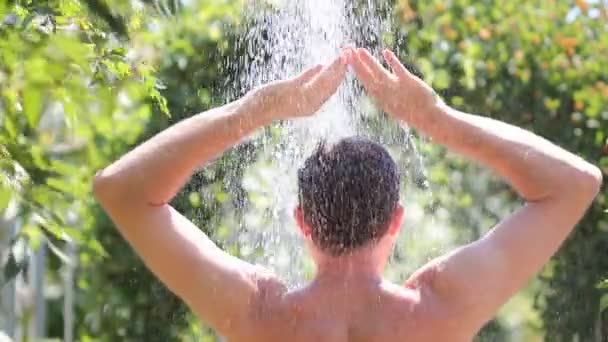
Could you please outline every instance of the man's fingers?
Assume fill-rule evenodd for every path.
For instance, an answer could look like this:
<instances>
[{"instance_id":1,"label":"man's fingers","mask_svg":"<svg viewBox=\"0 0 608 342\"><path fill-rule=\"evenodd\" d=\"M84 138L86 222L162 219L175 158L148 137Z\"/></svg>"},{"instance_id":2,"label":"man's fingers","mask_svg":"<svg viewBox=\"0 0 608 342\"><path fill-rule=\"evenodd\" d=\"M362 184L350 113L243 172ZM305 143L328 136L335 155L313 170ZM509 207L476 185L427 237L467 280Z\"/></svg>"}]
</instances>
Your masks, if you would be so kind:
<instances>
[{"instance_id":1,"label":"man's fingers","mask_svg":"<svg viewBox=\"0 0 608 342\"><path fill-rule=\"evenodd\" d=\"M320 73L323 68L323 65L319 64L305 71L299 75L294 78L294 81L298 84L305 84L309 82L316 76Z\"/></svg>"},{"instance_id":2,"label":"man's fingers","mask_svg":"<svg viewBox=\"0 0 608 342\"><path fill-rule=\"evenodd\" d=\"M356 51L353 51L349 57L350 58L349 62L350 62L355 72L360 80L365 83L369 82L373 82L375 78L371 71L368 67L361 59Z\"/></svg>"},{"instance_id":3,"label":"man's fingers","mask_svg":"<svg viewBox=\"0 0 608 342\"><path fill-rule=\"evenodd\" d=\"M350 57L351 59L351 64L358 78L366 89L373 95L376 95L377 90L379 86L379 82L374 75L368 66L363 61L357 52L354 50Z\"/></svg>"},{"instance_id":4,"label":"man's fingers","mask_svg":"<svg viewBox=\"0 0 608 342\"><path fill-rule=\"evenodd\" d=\"M368 50L363 48L357 49L357 54L361 60L368 68L377 80L381 82L385 81L389 78L390 74L380 63L376 58L372 56Z\"/></svg>"},{"instance_id":5,"label":"man's fingers","mask_svg":"<svg viewBox=\"0 0 608 342\"><path fill-rule=\"evenodd\" d=\"M314 82L318 82L322 84L333 81L337 80L341 82L344 77L346 71L347 63L346 56L342 53L329 65L322 69L313 81Z\"/></svg>"},{"instance_id":6,"label":"man's fingers","mask_svg":"<svg viewBox=\"0 0 608 342\"><path fill-rule=\"evenodd\" d=\"M343 52L333 63L325 67L319 72L314 77L309 83L310 89L317 93L324 95L330 95L335 92L344 79L347 67L347 59Z\"/></svg>"},{"instance_id":7,"label":"man's fingers","mask_svg":"<svg viewBox=\"0 0 608 342\"><path fill-rule=\"evenodd\" d=\"M406 78L410 77L410 73L405 67L399 60L395 54L391 51L387 49L383 51L383 56L386 61L389 65L397 77L402 78Z\"/></svg>"}]
</instances>

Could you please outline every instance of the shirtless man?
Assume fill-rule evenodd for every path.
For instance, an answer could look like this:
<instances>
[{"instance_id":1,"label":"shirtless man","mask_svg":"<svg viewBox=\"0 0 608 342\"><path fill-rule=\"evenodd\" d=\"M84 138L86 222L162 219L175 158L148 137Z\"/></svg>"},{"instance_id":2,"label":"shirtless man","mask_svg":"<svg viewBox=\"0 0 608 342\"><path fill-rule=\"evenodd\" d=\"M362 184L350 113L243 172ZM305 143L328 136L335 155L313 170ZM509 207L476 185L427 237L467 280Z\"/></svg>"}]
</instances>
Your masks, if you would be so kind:
<instances>
[{"instance_id":1,"label":"shirtless man","mask_svg":"<svg viewBox=\"0 0 608 342\"><path fill-rule=\"evenodd\" d=\"M525 285L556 251L585 212L600 189L602 175L598 168L532 133L496 120L460 112L445 105L424 82L407 71L392 52L384 51L384 57L392 70L387 70L363 48L343 52L332 64L313 68L294 78L269 84L254 90L239 100L187 119L160 133L99 173L94 180L94 192L121 232L153 272L203 320L230 341L469 341L509 298ZM318 268L312 283L291 292L270 272L233 257L221 250L200 230L168 204L194 170L254 131L275 121L313 115L336 90L344 78L348 65L352 66L359 80L385 111L441 144L493 169L506 179L527 203L501 222L482 238L433 261L416 272L402 285L391 284L381 278L381 273L401 226L404 210L398 201L398 177L393 160L381 146L365 140L356 138L345 139L332 146L322 146L308 159L299 173L300 205L295 210L295 219Z\"/></svg>"}]
</instances>

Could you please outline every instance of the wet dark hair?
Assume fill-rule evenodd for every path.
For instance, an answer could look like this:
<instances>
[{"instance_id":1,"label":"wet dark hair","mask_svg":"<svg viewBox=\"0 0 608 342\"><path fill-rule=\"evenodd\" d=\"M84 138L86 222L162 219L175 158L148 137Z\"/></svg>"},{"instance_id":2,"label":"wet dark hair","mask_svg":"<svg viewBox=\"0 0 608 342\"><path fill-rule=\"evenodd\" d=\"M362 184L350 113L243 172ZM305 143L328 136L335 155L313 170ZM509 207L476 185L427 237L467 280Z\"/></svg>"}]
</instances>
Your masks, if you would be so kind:
<instances>
[{"instance_id":1,"label":"wet dark hair","mask_svg":"<svg viewBox=\"0 0 608 342\"><path fill-rule=\"evenodd\" d=\"M400 177L396 164L385 148L378 144L361 137L352 137L343 139L332 145L322 141L298 172L299 199L305 221L310 227L313 242L323 251L333 256L338 256L371 242L376 241L386 233L392 216L399 200L399 189Z\"/></svg>"}]
</instances>

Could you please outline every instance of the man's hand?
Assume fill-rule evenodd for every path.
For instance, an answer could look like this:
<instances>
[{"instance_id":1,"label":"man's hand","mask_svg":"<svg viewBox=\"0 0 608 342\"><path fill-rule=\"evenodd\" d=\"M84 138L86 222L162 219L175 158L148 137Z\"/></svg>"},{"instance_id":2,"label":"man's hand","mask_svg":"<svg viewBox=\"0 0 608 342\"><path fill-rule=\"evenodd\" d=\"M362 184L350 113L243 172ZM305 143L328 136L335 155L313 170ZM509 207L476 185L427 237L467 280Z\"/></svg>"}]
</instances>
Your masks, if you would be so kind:
<instances>
[{"instance_id":1,"label":"man's hand","mask_svg":"<svg viewBox=\"0 0 608 342\"><path fill-rule=\"evenodd\" d=\"M358 78L368 92L377 100L384 110L399 119L409 122L415 119L413 115L417 113L421 116L429 112L438 104L442 103L432 88L423 81L409 72L392 51L386 49L383 53L384 58L393 71L392 73L386 69L365 49L359 48L350 53L349 62L353 67Z\"/></svg>"},{"instance_id":2,"label":"man's hand","mask_svg":"<svg viewBox=\"0 0 608 342\"><path fill-rule=\"evenodd\" d=\"M262 105L262 111L271 115L273 119L286 119L298 117L309 116L315 113L337 90L344 79L346 71L349 51L344 51L328 66L318 65L308 70L293 78L285 80L277 81L264 85L249 94L255 101Z\"/></svg>"}]
</instances>

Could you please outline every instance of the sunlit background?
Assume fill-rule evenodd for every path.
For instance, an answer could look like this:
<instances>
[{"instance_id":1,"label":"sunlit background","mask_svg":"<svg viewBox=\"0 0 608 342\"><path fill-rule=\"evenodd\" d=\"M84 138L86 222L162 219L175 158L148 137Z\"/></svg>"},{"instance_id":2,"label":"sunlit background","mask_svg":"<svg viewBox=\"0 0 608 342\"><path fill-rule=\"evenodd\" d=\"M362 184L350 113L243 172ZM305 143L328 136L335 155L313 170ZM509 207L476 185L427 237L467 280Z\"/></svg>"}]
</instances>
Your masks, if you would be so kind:
<instances>
[{"instance_id":1,"label":"sunlit background","mask_svg":"<svg viewBox=\"0 0 608 342\"><path fill-rule=\"evenodd\" d=\"M403 61L434 87L450 105L462 110L483 114L527 128L588 159L608 174L608 1L530 0L400 0L280 0L272 1L182 0L72 0L20 1L0 0L0 341L213 341L220 340L148 272L91 196L91 181L93 174L147 138L183 118L235 99L259 84L291 75L316 63L327 63L345 46L364 46L377 55L384 47L394 49ZM398 283L427 261L463 243L477 239L521 202L492 172L471 163L390 120L367 98L351 75L336 95L314 119L278 124L258 132L196 174L172 203L230 253L270 267L291 286L298 286L315 272L290 217L296 201L295 170L318 140L361 134L386 145L404 173L402 200L406 209L406 222L385 275ZM608 342L608 197L604 186L594 205L555 258L528 287L515 296L480 333L476 341Z\"/></svg>"}]
</instances>

